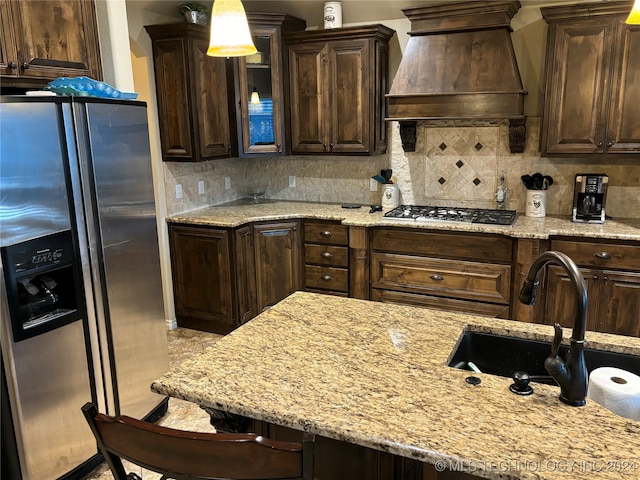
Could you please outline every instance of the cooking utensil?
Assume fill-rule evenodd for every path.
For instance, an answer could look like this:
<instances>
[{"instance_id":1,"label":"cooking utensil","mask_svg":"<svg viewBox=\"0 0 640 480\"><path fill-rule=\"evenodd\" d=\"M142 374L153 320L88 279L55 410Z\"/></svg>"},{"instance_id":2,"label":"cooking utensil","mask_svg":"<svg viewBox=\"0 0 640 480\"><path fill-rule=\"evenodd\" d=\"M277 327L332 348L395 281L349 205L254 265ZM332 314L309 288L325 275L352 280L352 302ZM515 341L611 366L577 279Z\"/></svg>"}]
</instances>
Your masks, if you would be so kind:
<instances>
[{"instance_id":1,"label":"cooking utensil","mask_svg":"<svg viewBox=\"0 0 640 480\"><path fill-rule=\"evenodd\" d=\"M543 177L543 189L545 190L554 183L553 177L546 175Z\"/></svg>"},{"instance_id":2,"label":"cooking utensil","mask_svg":"<svg viewBox=\"0 0 640 480\"><path fill-rule=\"evenodd\" d=\"M521 176L521 180L526 189L528 190L532 189L532 185L531 176L527 174Z\"/></svg>"},{"instance_id":3,"label":"cooking utensil","mask_svg":"<svg viewBox=\"0 0 640 480\"><path fill-rule=\"evenodd\" d=\"M392 175L392 169L382 169L381 171L381 175L384 179L385 177L385 183L386 183L391 179Z\"/></svg>"},{"instance_id":4,"label":"cooking utensil","mask_svg":"<svg viewBox=\"0 0 640 480\"><path fill-rule=\"evenodd\" d=\"M384 185L385 184L387 183L387 179L379 175L374 175L372 178L380 183Z\"/></svg>"},{"instance_id":5,"label":"cooking utensil","mask_svg":"<svg viewBox=\"0 0 640 480\"><path fill-rule=\"evenodd\" d=\"M544 176L540 173L536 172L531 176L532 184L532 189L538 190L542 190L543 188Z\"/></svg>"}]
</instances>

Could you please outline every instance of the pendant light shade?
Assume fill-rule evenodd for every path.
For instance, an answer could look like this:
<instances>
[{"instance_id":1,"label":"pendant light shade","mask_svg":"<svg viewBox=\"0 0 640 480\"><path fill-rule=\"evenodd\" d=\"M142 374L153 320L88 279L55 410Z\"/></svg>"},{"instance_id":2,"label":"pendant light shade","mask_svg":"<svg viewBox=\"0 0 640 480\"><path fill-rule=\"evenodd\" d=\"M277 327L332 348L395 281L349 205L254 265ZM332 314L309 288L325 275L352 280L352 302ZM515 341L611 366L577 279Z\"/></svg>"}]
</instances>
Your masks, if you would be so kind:
<instances>
[{"instance_id":1,"label":"pendant light shade","mask_svg":"<svg viewBox=\"0 0 640 480\"><path fill-rule=\"evenodd\" d=\"M254 87L250 98L250 103L254 105L258 105L261 103L259 94L256 88L257 87Z\"/></svg>"},{"instance_id":2,"label":"pendant light shade","mask_svg":"<svg viewBox=\"0 0 640 480\"><path fill-rule=\"evenodd\" d=\"M628 18L627 17L626 23L629 24L640 25L640 0L635 0L634 4Z\"/></svg>"},{"instance_id":3,"label":"pendant light shade","mask_svg":"<svg viewBox=\"0 0 640 480\"><path fill-rule=\"evenodd\" d=\"M207 55L218 57L233 57L250 55L258 52L252 40L245 11L240 0L215 0L213 4L211 18L211 27L210 42Z\"/></svg>"}]
</instances>

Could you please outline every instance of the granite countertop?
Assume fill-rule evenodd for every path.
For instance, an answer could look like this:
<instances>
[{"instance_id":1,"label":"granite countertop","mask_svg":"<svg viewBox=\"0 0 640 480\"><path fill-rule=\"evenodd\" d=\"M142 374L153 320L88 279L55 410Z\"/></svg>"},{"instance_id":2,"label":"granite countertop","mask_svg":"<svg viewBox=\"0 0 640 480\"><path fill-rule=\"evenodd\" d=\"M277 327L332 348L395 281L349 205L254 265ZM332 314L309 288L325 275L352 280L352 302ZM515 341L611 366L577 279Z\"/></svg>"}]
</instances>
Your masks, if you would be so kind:
<instances>
[{"instance_id":1,"label":"granite countertop","mask_svg":"<svg viewBox=\"0 0 640 480\"><path fill-rule=\"evenodd\" d=\"M454 231L500 234L516 238L546 239L552 236L563 236L640 241L640 219L621 219L609 220L602 224L585 224L572 222L569 216L549 216L542 218L532 218L519 214L513 227L459 223L433 223L425 224L397 222L383 219L382 212L369 213L369 207L365 205L358 209L346 209L337 204L331 204L284 201L269 201L257 204L248 204L244 200L216 206L212 206L172 216L166 220L171 223L195 224L222 227L237 227L250 222L303 218L341 221L344 225L369 227L384 226L420 228Z\"/></svg>"},{"instance_id":2,"label":"granite countertop","mask_svg":"<svg viewBox=\"0 0 640 480\"><path fill-rule=\"evenodd\" d=\"M553 327L308 293L297 292L207 348L201 355L195 355L153 383L154 391L210 407L435 464L437 468L450 465L483 478L504 479L637 479L640 475L640 422L619 417L589 399L584 407L570 407L559 401L559 387L535 384L533 396L518 396L507 391L512 380L487 374L473 374L483 381L477 387L464 381L472 372L449 368L446 363L463 330L475 330L552 341ZM587 346L640 355L640 339L587 332Z\"/></svg>"}]
</instances>

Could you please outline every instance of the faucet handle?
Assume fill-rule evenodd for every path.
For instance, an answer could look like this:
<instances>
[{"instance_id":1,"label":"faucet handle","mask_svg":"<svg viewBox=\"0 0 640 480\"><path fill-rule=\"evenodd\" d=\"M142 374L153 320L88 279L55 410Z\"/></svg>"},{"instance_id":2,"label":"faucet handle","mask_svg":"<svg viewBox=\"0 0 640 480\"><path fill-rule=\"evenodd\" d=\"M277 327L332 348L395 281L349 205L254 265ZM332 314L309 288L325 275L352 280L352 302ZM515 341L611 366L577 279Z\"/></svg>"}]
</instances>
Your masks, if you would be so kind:
<instances>
[{"instance_id":1,"label":"faucet handle","mask_svg":"<svg viewBox=\"0 0 640 480\"><path fill-rule=\"evenodd\" d=\"M562 341L563 335L563 329L559 323L554 323L554 331L555 331L551 349L551 356L553 357L558 356L560 346Z\"/></svg>"}]
</instances>

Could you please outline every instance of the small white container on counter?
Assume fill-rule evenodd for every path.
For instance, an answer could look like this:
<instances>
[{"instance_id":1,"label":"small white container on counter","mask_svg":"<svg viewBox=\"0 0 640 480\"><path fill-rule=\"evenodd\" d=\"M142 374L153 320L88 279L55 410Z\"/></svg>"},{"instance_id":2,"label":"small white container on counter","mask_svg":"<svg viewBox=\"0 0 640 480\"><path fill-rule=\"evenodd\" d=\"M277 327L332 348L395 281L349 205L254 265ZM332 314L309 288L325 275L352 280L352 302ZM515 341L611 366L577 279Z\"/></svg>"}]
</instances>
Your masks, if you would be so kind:
<instances>
[{"instance_id":1,"label":"small white container on counter","mask_svg":"<svg viewBox=\"0 0 640 480\"><path fill-rule=\"evenodd\" d=\"M540 218L546 216L546 190L527 190L526 193L525 216L530 217L535 217Z\"/></svg>"},{"instance_id":2,"label":"small white container on counter","mask_svg":"<svg viewBox=\"0 0 640 480\"><path fill-rule=\"evenodd\" d=\"M382 196L381 203L383 211L387 211L397 207L400 205L400 193L398 185L394 184L385 184L382 192Z\"/></svg>"},{"instance_id":3,"label":"small white container on counter","mask_svg":"<svg viewBox=\"0 0 640 480\"><path fill-rule=\"evenodd\" d=\"M324 2L324 29L341 28L342 26L342 13L341 2Z\"/></svg>"}]
</instances>

